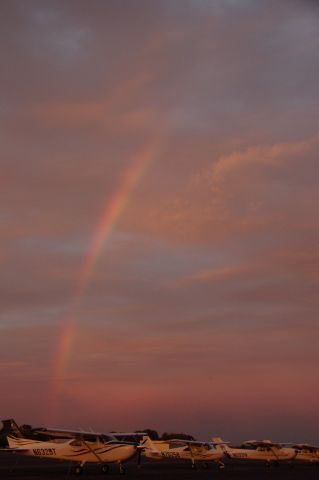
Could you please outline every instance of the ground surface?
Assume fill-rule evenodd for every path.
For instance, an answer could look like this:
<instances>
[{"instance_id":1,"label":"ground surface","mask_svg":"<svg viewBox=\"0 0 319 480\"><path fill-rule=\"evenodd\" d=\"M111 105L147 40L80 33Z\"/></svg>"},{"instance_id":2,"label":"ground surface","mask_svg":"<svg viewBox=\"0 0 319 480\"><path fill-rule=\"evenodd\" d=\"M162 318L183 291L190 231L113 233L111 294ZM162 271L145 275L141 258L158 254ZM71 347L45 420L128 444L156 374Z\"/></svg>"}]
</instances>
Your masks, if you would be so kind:
<instances>
[{"instance_id":1,"label":"ground surface","mask_svg":"<svg viewBox=\"0 0 319 480\"><path fill-rule=\"evenodd\" d=\"M113 465L107 475L103 474L97 465L87 465L81 476L74 476L74 466L66 463L30 458L25 458L14 454L0 453L0 478L12 480L38 480L46 478L53 480L66 480L80 478L84 480L99 480L106 478L113 480L123 478L130 480L158 480L162 479L169 480L205 480L209 479L240 480L319 480L319 467L307 465L298 465L292 466L283 464L279 466L267 467L263 464L232 463L226 465L225 470L220 470L213 464L207 470L200 466L194 472L190 467L189 463L168 461L154 462L144 461L139 469L135 461L126 463L126 476L120 476L117 467Z\"/></svg>"}]
</instances>

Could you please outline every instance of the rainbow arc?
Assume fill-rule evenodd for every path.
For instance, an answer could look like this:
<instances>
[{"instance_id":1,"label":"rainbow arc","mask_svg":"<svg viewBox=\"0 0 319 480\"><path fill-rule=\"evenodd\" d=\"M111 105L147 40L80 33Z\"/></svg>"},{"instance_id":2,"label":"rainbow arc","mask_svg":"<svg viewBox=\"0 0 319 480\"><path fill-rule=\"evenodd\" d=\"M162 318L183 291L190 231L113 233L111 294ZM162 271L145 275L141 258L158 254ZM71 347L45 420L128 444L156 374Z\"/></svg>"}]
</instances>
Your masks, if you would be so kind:
<instances>
[{"instance_id":1,"label":"rainbow arc","mask_svg":"<svg viewBox=\"0 0 319 480\"><path fill-rule=\"evenodd\" d=\"M62 322L62 326L58 335L57 346L53 361L53 388L51 394L52 407L51 412L51 417L56 417L59 409L59 398L62 392L63 377L71 358L77 327L77 311L87 288L93 276L98 260L113 232L118 220L125 209L132 193L150 165L158 156L160 150L158 141L152 141L145 144L142 148L138 150L121 178L120 184L112 197L106 202L94 233L86 256L82 264L74 293L70 302L70 306Z\"/></svg>"}]
</instances>

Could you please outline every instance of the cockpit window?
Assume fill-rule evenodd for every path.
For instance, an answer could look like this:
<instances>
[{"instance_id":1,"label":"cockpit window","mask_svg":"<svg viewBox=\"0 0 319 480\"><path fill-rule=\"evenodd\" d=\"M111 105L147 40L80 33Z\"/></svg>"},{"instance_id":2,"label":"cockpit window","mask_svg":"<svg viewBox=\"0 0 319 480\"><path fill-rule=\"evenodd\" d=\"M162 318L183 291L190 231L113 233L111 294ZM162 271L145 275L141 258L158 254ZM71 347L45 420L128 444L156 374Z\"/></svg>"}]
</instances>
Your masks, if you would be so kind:
<instances>
[{"instance_id":1,"label":"cockpit window","mask_svg":"<svg viewBox=\"0 0 319 480\"><path fill-rule=\"evenodd\" d=\"M255 450L256 448L257 447L253 445L248 443L245 443L243 444L239 447L247 450Z\"/></svg>"},{"instance_id":2,"label":"cockpit window","mask_svg":"<svg viewBox=\"0 0 319 480\"><path fill-rule=\"evenodd\" d=\"M75 439L71 441L70 444L72 446L82 446L82 441L77 439Z\"/></svg>"},{"instance_id":3,"label":"cockpit window","mask_svg":"<svg viewBox=\"0 0 319 480\"><path fill-rule=\"evenodd\" d=\"M181 444L174 442L169 442L169 449L173 449L181 447Z\"/></svg>"},{"instance_id":4,"label":"cockpit window","mask_svg":"<svg viewBox=\"0 0 319 480\"><path fill-rule=\"evenodd\" d=\"M114 437L110 436L103 434L105 435L103 435L100 437L101 441L105 443L109 442L114 441Z\"/></svg>"}]
</instances>

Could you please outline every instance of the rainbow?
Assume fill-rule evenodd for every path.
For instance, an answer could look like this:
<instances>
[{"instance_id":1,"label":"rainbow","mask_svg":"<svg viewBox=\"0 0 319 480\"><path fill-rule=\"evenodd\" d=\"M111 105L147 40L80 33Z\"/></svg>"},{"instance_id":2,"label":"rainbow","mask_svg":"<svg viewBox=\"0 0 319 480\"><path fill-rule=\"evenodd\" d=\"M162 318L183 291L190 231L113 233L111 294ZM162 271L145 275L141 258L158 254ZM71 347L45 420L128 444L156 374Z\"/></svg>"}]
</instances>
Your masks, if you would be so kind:
<instances>
[{"instance_id":1,"label":"rainbow","mask_svg":"<svg viewBox=\"0 0 319 480\"><path fill-rule=\"evenodd\" d=\"M57 346L53 360L52 377L53 375L53 387L51 393L51 407L50 420L54 419L58 412L60 395L64 376L72 351L76 334L77 323L76 318L76 312L87 287L93 275L98 259L111 235L119 218L127 205L131 194L151 163L158 157L159 151L159 141L153 141L144 145L134 156L129 166L122 176L120 184L117 190L111 199L107 201L105 205L91 241L87 254L82 264L74 292L67 313L62 322L62 326L58 335Z\"/></svg>"}]
</instances>

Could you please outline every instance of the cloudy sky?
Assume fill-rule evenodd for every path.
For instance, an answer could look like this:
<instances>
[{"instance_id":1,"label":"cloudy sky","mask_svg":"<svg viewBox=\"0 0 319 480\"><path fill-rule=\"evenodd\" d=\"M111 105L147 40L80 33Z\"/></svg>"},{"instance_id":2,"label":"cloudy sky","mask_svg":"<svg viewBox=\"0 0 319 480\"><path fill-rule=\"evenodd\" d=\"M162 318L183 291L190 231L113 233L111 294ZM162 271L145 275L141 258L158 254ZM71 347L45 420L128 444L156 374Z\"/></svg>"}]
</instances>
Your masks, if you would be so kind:
<instances>
[{"instance_id":1,"label":"cloudy sky","mask_svg":"<svg viewBox=\"0 0 319 480\"><path fill-rule=\"evenodd\" d=\"M150 427L162 431L184 431L204 439L219 434L232 441L254 438L317 442L319 334L319 268L318 161L319 135L319 6L315 0L28 0L2 0L0 33L1 71L0 138L1 142L0 213L1 246L0 253L0 345L1 415L22 423L115 430L127 430Z\"/></svg>"}]
</instances>

